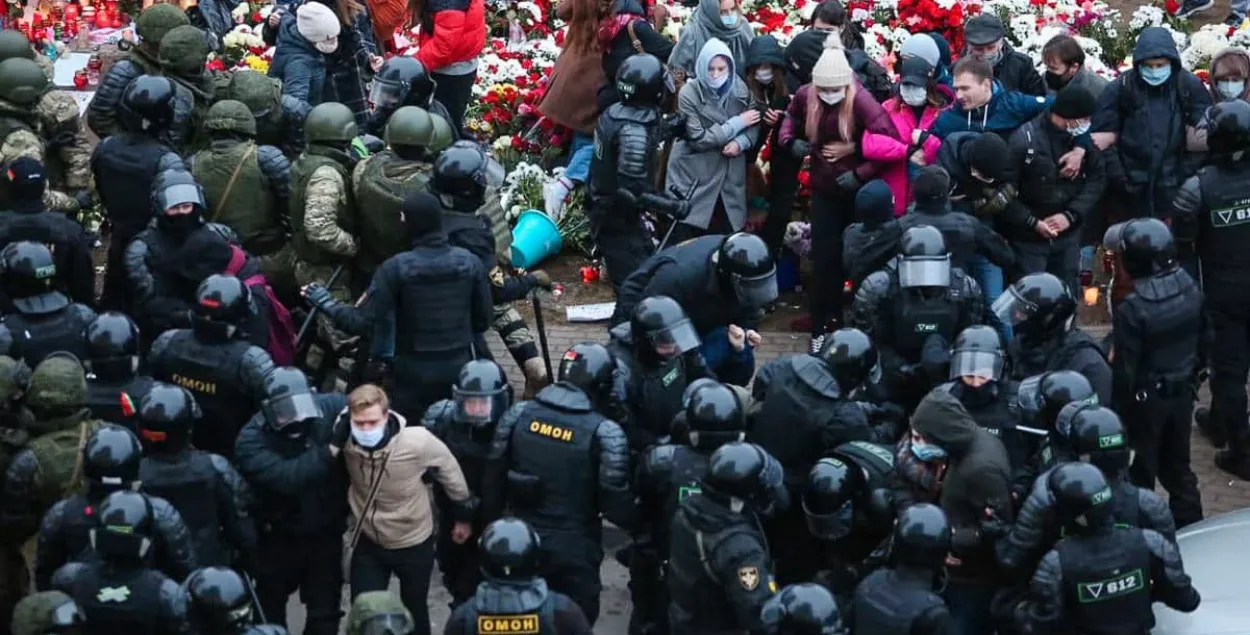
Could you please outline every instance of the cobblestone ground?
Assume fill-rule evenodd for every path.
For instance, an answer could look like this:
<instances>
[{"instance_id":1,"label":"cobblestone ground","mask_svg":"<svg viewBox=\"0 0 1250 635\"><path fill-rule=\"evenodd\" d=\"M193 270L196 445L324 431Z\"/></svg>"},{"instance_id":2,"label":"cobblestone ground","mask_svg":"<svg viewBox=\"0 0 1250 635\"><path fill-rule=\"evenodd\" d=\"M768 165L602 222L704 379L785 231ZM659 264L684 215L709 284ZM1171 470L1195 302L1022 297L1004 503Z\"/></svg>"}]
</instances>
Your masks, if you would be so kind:
<instances>
[{"instance_id":1,"label":"cobblestone ground","mask_svg":"<svg viewBox=\"0 0 1250 635\"><path fill-rule=\"evenodd\" d=\"M1208 516L1250 506L1250 484L1232 480L1214 467L1214 451L1208 442L1195 431L1192 446L1192 463L1199 480L1205 510ZM629 611L626 571L609 556L601 567L604 588L601 599L601 613L594 630L599 635L626 635ZM554 360L574 344L589 341L606 341L604 324L566 325L555 312L546 312L548 324L559 320L559 324L547 326L549 352ZM757 365L777 357L806 351L807 335L782 332L762 333L763 341L757 352ZM433 634L441 633L448 615L447 604L449 598L442 586L436 569L431 585L429 606ZM488 337L495 359L505 368L519 395L523 387L522 374L497 337L491 333ZM294 596L288 614L291 618L292 633L301 633L304 611ZM605 531L605 548L610 553L626 539L619 531L609 527ZM1107 327L1090 327L1089 332L1097 338L1105 336ZM1205 404L1210 397L1204 387L1200 397ZM348 591L345 586L344 599L346 604Z\"/></svg>"}]
</instances>

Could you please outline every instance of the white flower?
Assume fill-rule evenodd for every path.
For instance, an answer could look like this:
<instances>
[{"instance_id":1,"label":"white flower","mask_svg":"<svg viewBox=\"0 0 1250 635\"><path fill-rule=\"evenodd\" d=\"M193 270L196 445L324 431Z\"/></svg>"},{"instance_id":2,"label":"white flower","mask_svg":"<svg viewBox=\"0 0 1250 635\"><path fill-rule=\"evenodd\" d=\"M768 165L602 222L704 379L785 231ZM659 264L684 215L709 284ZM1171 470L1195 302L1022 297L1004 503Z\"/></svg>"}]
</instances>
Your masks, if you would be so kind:
<instances>
[{"instance_id":1,"label":"white flower","mask_svg":"<svg viewBox=\"0 0 1250 635\"><path fill-rule=\"evenodd\" d=\"M1129 24L1130 31L1139 31L1147 27L1163 25L1165 14L1164 10L1158 7L1149 5L1144 5L1136 8L1131 16Z\"/></svg>"},{"instance_id":2,"label":"white flower","mask_svg":"<svg viewBox=\"0 0 1250 635\"><path fill-rule=\"evenodd\" d=\"M250 9L250 3L242 2L231 11L231 15L236 18L248 16Z\"/></svg>"},{"instance_id":3,"label":"white flower","mask_svg":"<svg viewBox=\"0 0 1250 635\"><path fill-rule=\"evenodd\" d=\"M497 151L502 151L510 148L512 143L513 137L509 135L504 135L495 140L492 146L492 150Z\"/></svg>"},{"instance_id":4,"label":"white flower","mask_svg":"<svg viewBox=\"0 0 1250 635\"><path fill-rule=\"evenodd\" d=\"M541 8L535 3L527 0L517 3L517 9L526 12L530 14L532 20L536 23L542 22L544 18Z\"/></svg>"}]
</instances>

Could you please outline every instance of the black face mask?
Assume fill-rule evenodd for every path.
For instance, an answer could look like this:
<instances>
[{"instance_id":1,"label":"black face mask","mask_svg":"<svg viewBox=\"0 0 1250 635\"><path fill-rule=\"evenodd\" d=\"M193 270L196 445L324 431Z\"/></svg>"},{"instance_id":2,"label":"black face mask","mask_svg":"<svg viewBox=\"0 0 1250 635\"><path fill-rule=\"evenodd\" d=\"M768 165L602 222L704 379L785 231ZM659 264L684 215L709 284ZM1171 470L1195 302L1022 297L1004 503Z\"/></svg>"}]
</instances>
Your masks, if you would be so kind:
<instances>
[{"instance_id":1,"label":"black face mask","mask_svg":"<svg viewBox=\"0 0 1250 635\"><path fill-rule=\"evenodd\" d=\"M163 214L157 217L157 224L159 229L164 232L184 237L202 224L202 220L199 210L197 209L188 214L174 215Z\"/></svg>"},{"instance_id":2,"label":"black face mask","mask_svg":"<svg viewBox=\"0 0 1250 635\"><path fill-rule=\"evenodd\" d=\"M961 381L959 381L964 398L963 401L975 405L984 405L992 402L997 399L998 393L998 387L997 382L991 381L976 388Z\"/></svg>"},{"instance_id":3,"label":"black face mask","mask_svg":"<svg viewBox=\"0 0 1250 635\"><path fill-rule=\"evenodd\" d=\"M1044 76L1046 85L1051 89L1057 91L1063 88L1073 79L1064 75L1059 75L1049 71L1045 71Z\"/></svg>"}]
</instances>

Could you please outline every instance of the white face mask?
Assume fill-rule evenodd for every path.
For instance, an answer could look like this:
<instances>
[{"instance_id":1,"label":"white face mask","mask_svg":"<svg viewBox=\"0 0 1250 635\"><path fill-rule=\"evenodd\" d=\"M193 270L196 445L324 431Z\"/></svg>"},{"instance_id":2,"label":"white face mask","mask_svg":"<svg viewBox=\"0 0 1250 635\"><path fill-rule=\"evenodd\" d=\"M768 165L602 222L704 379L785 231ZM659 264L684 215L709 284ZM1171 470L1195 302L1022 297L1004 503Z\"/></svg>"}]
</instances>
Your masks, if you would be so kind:
<instances>
[{"instance_id":1,"label":"white face mask","mask_svg":"<svg viewBox=\"0 0 1250 635\"><path fill-rule=\"evenodd\" d=\"M338 43L337 36L314 44L316 49L324 54L332 54L338 49Z\"/></svg>"},{"instance_id":2,"label":"white face mask","mask_svg":"<svg viewBox=\"0 0 1250 635\"><path fill-rule=\"evenodd\" d=\"M706 80L709 86L714 89L720 89L729 80L729 74L727 73L718 77L710 77Z\"/></svg>"},{"instance_id":3,"label":"white face mask","mask_svg":"<svg viewBox=\"0 0 1250 635\"><path fill-rule=\"evenodd\" d=\"M357 444L365 448L375 448L382 440L385 433L385 425L379 425L367 430L361 429L353 425L351 428L351 435Z\"/></svg>"},{"instance_id":4,"label":"white face mask","mask_svg":"<svg viewBox=\"0 0 1250 635\"><path fill-rule=\"evenodd\" d=\"M1080 124L1067 128L1067 132L1074 137L1079 136L1089 131L1091 127L1091 121L1082 121Z\"/></svg>"},{"instance_id":5,"label":"white face mask","mask_svg":"<svg viewBox=\"0 0 1250 635\"><path fill-rule=\"evenodd\" d=\"M761 83L768 84L772 82L774 77L773 71L770 69L758 69L754 75L755 79Z\"/></svg>"},{"instance_id":6,"label":"white face mask","mask_svg":"<svg viewBox=\"0 0 1250 635\"><path fill-rule=\"evenodd\" d=\"M1217 82L1217 90L1224 99L1228 100L1235 99L1241 96L1245 89L1245 80L1222 80Z\"/></svg>"},{"instance_id":7,"label":"white face mask","mask_svg":"<svg viewBox=\"0 0 1250 635\"><path fill-rule=\"evenodd\" d=\"M826 105L835 105L841 102L845 99L846 93L845 89L837 89L830 91L819 91L819 97Z\"/></svg>"},{"instance_id":8,"label":"white face mask","mask_svg":"<svg viewBox=\"0 0 1250 635\"><path fill-rule=\"evenodd\" d=\"M910 106L917 107L925 104L927 97L927 90L923 87L918 87L903 85L900 88L900 96L905 103Z\"/></svg>"}]
</instances>

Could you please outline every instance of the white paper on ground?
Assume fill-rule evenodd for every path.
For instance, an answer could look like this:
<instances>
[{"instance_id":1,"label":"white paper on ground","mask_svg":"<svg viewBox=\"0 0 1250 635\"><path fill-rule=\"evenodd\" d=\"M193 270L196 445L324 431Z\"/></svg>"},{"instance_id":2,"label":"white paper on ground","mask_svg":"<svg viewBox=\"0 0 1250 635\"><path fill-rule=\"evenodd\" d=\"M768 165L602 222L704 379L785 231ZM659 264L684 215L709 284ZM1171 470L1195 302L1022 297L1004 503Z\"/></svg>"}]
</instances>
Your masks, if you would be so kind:
<instances>
[{"instance_id":1,"label":"white paper on ground","mask_svg":"<svg viewBox=\"0 0 1250 635\"><path fill-rule=\"evenodd\" d=\"M69 52L58 58L54 63L54 72L53 83L58 87L71 89L74 85L74 76L77 71L86 69L91 57L90 53Z\"/></svg>"},{"instance_id":2,"label":"white paper on ground","mask_svg":"<svg viewBox=\"0 0 1250 635\"><path fill-rule=\"evenodd\" d=\"M599 303L570 306L566 307L566 319L570 322L592 322L605 321L610 319L615 309L615 302L608 302L606 303Z\"/></svg>"}]
</instances>

